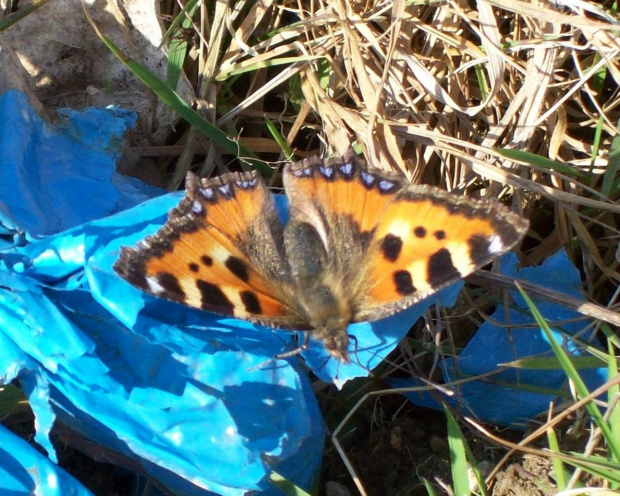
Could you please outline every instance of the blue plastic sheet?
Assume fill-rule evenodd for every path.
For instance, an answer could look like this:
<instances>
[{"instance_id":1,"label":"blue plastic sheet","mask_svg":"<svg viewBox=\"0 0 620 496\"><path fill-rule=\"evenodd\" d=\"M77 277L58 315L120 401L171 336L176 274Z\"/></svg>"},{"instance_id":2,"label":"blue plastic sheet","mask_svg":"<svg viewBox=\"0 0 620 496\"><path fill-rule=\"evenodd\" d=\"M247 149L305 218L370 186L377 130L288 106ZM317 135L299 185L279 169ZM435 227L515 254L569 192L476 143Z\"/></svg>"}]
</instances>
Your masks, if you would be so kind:
<instances>
[{"instance_id":1,"label":"blue plastic sheet","mask_svg":"<svg viewBox=\"0 0 620 496\"><path fill-rule=\"evenodd\" d=\"M92 496L92 493L85 488L73 478L26 442L5 428L0 424L0 493L6 496L29 496L35 494L43 494L47 496ZM41 492L41 488L45 488L45 492Z\"/></svg>"},{"instance_id":2,"label":"blue plastic sheet","mask_svg":"<svg viewBox=\"0 0 620 496\"><path fill-rule=\"evenodd\" d=\"M285 360L273 358L296 346L293 333L279 332L234 319L217 316L148 296L120 279L111 269L121 246L132 245L164 224L167 211L177 204L181 194L166 194L113 171L124 131L134 125L135 115L122 109L64 111L59 128L47 124L30 109L24 96L14 91L0 96L0 115L4 124L0 132L0 234L3 244L0 259L0 376L4 383L18 377L35 413L38 443L56 460L48 434L57 419L101 446L137 461L145 473L173 492L188 495L221 494L238 496L252 489L265 494L280 494L266 481L272 469L304 488L311 487L320 465L325 435L322 419L306 371L298 355ZM393 349L415 320L436 299L430 299L382 322L357 324L349 330L357 338L352 365L330 360L319 342L303 353L307 364L319 376L340 385L350 378L363 375ZM28 473L36 468L29 452L15 440L13 457ZM460 288L460 283L437 296L450 305ZM45 480L36 480L36 489L43 494L54 494ZM279 198L278 205L285 216L286 202ZM33 483L29 479L21 488L27 492ZM0 479L0 492L8 488Z\"/></svg>"},{"instance_id":3,"label":"blue plastic sheet","mask_svg":"<svg viewBox=\"0 0 620 496\"><path fill-rule=\"evenodd\" d=\"M521 429L527 428L531 419L537 415L548 410L549 406L566 387L567 378L562 370L526 370L509 368L499 373L487 376L484 381L465 382L456 387L443 385L454 391L455 395L443 399L455 407L462 406L467 414L481 421ZM515 308L508 310L501 304L483 324L458 357L444 359L440 365L446 383L495 371L502 365L524 357L535 356L554 356L545 335L535 322L520 294L516 290L509 292ZM583 298L579 273L564 251L560 251L539 266L517 270L518 260L510 253L501 258L500 268L503 274L561 292L574 297ZM561 328L564 334L554 329L554 339L563 344L565 350L576 356L583 354L582 347L571 340L567 340L563 335L575 335L592 323L577 312L557 304L535 299L535 304L552 328L554 322L561 322ZM607 382L607 369L580 369L580 375L591 391ZM443 409L432 396L422 392L405 393L417 405ZM397 389L424 385L411 380L391 379L391 385ZM544 392L533 392L527 388L534 388Z\"/></svg>"},{"instance_id":4,"label":"blue plastic sheet","mask_svg":"<svg viewBox=\"0 0 620 496\"><path fill-rule=\"evenodd\" d=\"M11 90L0 97L0 170L3 178L0 184L0 232L9 246L13 244L8 236L14 236L17 244L60 232L88 221L106 216L142 202L157 193L156 188L151 188L134 179L121 176L115 172L115 163L120 155L123 133L136 123L136 114L116 107L106 110L87 109L80 113L67 109L60 112L60 122L56 128L39 117L29 106L25 95Z\"/></svg>"}]
</instances>

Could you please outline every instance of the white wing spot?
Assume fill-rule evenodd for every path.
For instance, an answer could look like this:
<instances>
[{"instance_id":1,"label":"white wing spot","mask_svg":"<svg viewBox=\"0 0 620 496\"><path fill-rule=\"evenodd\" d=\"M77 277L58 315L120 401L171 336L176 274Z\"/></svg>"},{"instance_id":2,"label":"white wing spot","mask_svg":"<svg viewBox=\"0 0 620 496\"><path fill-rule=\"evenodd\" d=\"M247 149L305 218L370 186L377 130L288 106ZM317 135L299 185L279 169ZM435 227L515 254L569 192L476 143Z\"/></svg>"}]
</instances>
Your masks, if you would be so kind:
<instances>
[{"instance_id":1,"label":"white wing spot","mask_svg":"<svg viewBox=\"0 0 620 496\"><path fill-rule=\"evenodd\" d=\"M395 236L399 237L403 240L408 240L411 236L410 228L411 226L410 222L398 221L391 222L386 231Z\"/></svg>"},{"instance_id":2,"label":"white wing spot","mask_svg":"<svg viewBox=\"0 0 620 496\"><path fill-rule=\"evenodd\" d=\"M388 192L394 188L395 187L395 183L391 181L385 180L381 180L379 183L379 188L381 191Z\"/></svg>"},{"instance_id":3,"label":"white wing spot","mask_svg":"<svg viewBox=\"0 0 620 496\"><path fill-rule=\"evenodd\" d=\"M202 215L204 213L204 209L202 204L198 201L194 201L193 203L192 201L192 212L198 215Z\"/></svg>"},{"instance_id":4,"label":"white wing spot","mask_svg":"<svg viewBox=\"0 0 620 496\"><path fill-rule=\"evenodd\" d=\"M449 250L453 265L462 277L468 275L474 271L475 267L470 258L470 250L468 244L461 242L455 241L446 244L446 248Z\"/></svg>"},{"instance_id":5,"label":"white wing spot","mask_svg":"<svg viewBox=\"0 0 620 496\"><path fill-rule=\"evenodd\" d=\"M489 237L488 242L489 240L489 245L488 249L490 254L495 254L503 252L505 250L505 246L501 239L501 237L497 235L493 235Z\"/></svg>"},{"instance_id":6,"label":"white wing spot","mask_svg":"<svg viewBox=\"0 0 620 496\"><path fill-rule=\"evenodd\" d=\"M201 187L200 192L206 199L212 199L214 195L214 192L212 188L202 188Z\"/></svg>"},{"instance_id":7,"label":"white wing spot","mask_svg":"<svg viewBox=\"0 0 620 496\"><path fill-rule=\"evenodd\" d=\"M227 183L217 188L224 196L230 196L231 194L231 189L230 184Z\"/></svg>"},{"instance_id":8,"label":"white wing spot","mask_svg":"<svg viewBox=\"0 0 620 496\"><path fill-rule=\"evenodd\" d=\"M375 181L376 181L376 177L375 176L364 171L362 171L361 174L362 181L368 186L372 186Z\"/></svg>"},{"instance_id":9,"label":"white wing spot","mask_svg":"<svg viewBox=\"0 0 620 496\"><path fill-rule=\"evenodd\" d=\"M334 171L333 167L325 167L321 166L319 169L322 175L328 178L330 178L334 175Z\"/></svg>"},{"instance_id":10,"label":"white wing spot","mask_svg":"<svg viewBox=\"0 0 620 496\"><path fill-rule=\"evenodd\" d=\"M229 251L222 247L220 247L216 246L210 254L211 258L218 261L223 264L227 261L230 256L231 255Z\"/></svg>"},{"instance_id":11,"label":"white wing spot","mask_svg":"<svg viewBox=\"0 0 620 496\"><path fill-rule=\"evenodd\" d=\"M162 294L166 291L165 290L160 284L155 277L147 276L145 279L151 293L155 294L156 295Z\"/></svg>"}]
</instances>

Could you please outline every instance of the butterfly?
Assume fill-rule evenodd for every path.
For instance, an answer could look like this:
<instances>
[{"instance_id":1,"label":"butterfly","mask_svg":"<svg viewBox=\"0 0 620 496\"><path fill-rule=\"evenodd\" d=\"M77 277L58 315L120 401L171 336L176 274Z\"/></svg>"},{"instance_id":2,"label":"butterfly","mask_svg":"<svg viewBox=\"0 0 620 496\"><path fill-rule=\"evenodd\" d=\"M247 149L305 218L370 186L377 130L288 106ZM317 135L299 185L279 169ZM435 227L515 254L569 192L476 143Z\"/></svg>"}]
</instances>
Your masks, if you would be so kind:
<instances>
[{"instance_id":1,"label":"butterfly","mask_svg":"<svg viewBox=\"0 0 620 496\"><path fill-rule=\"evenodd\" d=\"M282 226L273 198L257 171L227 174L211 179L200 179L188 172L185 196L159 231L132 248L123 247L113 269L126 281L151 295L222 315L231 316L274 328L304 331L321 342L332 357L350 363L350 337L346 330L350 323L380 320L404 309L478 269L517 244L528 229L528 221L495 200L479 200L453 195L434 187L410 184L403 175L370 167L350 149L343 157L322 160L316 157L289 164L283 170L283 183L290 205L290 220Z\"/></svg>"}]
</instances>

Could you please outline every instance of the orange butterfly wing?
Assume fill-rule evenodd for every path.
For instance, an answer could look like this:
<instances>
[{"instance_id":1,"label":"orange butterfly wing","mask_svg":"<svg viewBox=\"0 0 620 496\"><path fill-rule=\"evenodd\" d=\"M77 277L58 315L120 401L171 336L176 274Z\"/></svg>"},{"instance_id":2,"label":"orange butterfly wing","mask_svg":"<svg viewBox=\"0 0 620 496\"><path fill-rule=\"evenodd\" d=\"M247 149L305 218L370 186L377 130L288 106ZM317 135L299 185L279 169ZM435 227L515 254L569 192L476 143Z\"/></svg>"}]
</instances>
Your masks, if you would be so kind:
<instances>
[{"instance_id":1,"label":"orange butterfly wing","mask_svg":"<svg viewBox=\"0 0 620 496\"><path fill-rule=\"evenodd\" d=\"M135 248L122 248L120 257L114 268L119 275L135 286L153 295L201 309L232 316L275 327L290 328L304 328L303 319L285 302L290 301L290 275L280 250L281 226L270 194L256 171L248 173L231 173L212 180L200 180L192 174L188 174L186 195L177 208L170 212L168 220L158 233L145 239Z\"/></svg>"},{"instance_id":2,"label":"orange butterfly wing","mask_svg":"<svg viewBox=\"0 0 620 496\"><path fill-rule=\"evenodd\" d=\"M382 318L409 306L457 280L467 276L509 250L519 242L528 228L528 222L499 202L488 200L475 200L467 197L452 195L442 190L426 186L410 185L397 195L384 211L382 218L375 228L373 239L368 251L370 270L361 309L355 319L359 321Z\"/></svg>"}]
</instances>

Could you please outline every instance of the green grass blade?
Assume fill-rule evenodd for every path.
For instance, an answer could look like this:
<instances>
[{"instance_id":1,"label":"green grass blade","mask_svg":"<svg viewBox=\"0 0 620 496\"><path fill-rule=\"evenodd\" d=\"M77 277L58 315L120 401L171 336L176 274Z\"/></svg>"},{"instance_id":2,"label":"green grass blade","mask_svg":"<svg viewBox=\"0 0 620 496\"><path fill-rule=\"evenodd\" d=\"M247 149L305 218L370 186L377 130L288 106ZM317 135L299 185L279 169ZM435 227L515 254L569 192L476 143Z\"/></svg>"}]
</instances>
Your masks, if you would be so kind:
<instances>
[{"instance_id":1,"label":"green grass blade","mask_svg":"<svg viewBox=\"0 0 620 496\"><path fill-rule=\"evenodd\" d=\"M171 88L177 88L179 79L182 72L183 64L187 53L188 45L187 41L181 40L172 40L169 45L168 52L168 66L166 83Z\"/></svg>"},{"instance_id":2,"label":"green grass blade","mask_svg":"<svg viewBox=\"0 0 620 496\"><path fill-rule=\"evenodd\" d=\"M196 9L199 5L199 0L189 0L183 7L177 16L176 16L167 30L163 35L160 47L167 42L172 39L174 34L178 31L180 27L190 27L189 19L193 17Z\"/></svg>"},{"instance_id":3,"label":"green grass blade","mask_svg":"<svg viewBox=\"0 0 620 496\"><path fill-rule=\"evenodd\" d=\"M188 105L179 94L147 69L120 50L113 42L103 35L94 22L90 20L93 28L101 40L116 57L137 77L165 103L180 116L227 152L238 157L245 170L252 166L259 170L265 176L269 177L274 173L268 166L260 161L250 159L255 158L253 153L245 147L231 138L217 127L205 119Z\"/></svg>"},{"instance_id":4,"label":"green grass blade","mask_svg":"<svg viewBox=\"0 0 620 496\"><path fill-rule=\"evenodd\" d=\"M608 403L614 407L609 417L609 422L612 432L612 437L615 439L620 439L620 401L617 400L620 398L620 384L615 384L608 389ZM615 359L610 359L608 366L608 377L618 377L618 365ZM616 349L612 343L608 342L608 353L611 358L615 358ZM611 459L620 465L620 460L615 452L612 452ZM616 485L614 488L619 490L620 486Z\"/></svg>"},{"instance_id":5,"label":"green grass blade","mask_svg":"<svg viewBox=\"0 0 620 496\"><path fill-rule=\"evenodd\" d=\"M182 72L189 44L184 39L175 39L172 35L179 31L179 26L187 30L192 27L191 19L199 5L198 0L190 0L183 8L163 37L162 43L169 38L168 57L167 83L170 88L176 89Z\"/></svg>"},{"instance_id":6,"label":"green grass blade","mask_svg":"<svg viewBox=\"0 0 620 496\"><path fill-rule=\"evenodd\" d=\"M265 123L268 129L272 136L280 147L285 155L287 160L292 160L294 155L292 149L289 147L284 138L273 123L269 118L265 116Z\"/></svg>"},{"instance_id":7,"label":"green grass blade","mask_svg":"<svg viewBox=\"0 0 620 496\"><path fill-rule=\"evenodd\" d=\"M528 370L532 369L537 370L557 370L563 368L559 359L555 357L527 357L503 364L501 365ZM599 357L589 356L569 356L568 358L576 369L598 369L607 365L607 360L603 360Z\"/></svg>"},{"instance_id":8,"label":"green grass blade","mask_svg":"<svg viewBox=\"0 0 620 496\"><path fill-rule=\"evenodd\" d=\"M280 57L249 64L242 63L233 65L229 67L217 74L214 81L224 81L231 77L247 73L270 68L282 65L291 65L295 63L304 62L312 60L317 60L323 58L323 56L309 56L305 57L294 56L290 57Z\"/></svg>"},{"instance_id":9,"label":"green grass blade","mask_svg":"<svg viewBox=\"0 0 620 496\"><path fill-rule=\"evenodd\" d=\"M562 347L555 339L552 332L544 318L522 287L516 282L517 287L527 304L535 320L539 324L568 378L573 382L578 398L584 398L590 393ZM620 439L613 437L613 433L608 423L603 417L597 406L592 400L586 404L586 408L592 419L599 428L604 436L611 454L616 460L620 452Z\"/></svg>"},{"instance_id":10,"label":"green grass blade","mask_svg":"<svg viewBox=\"0 0 620 496\"><path fill-rule=\"evenodd\" d=\"M586 175L574 168L565 164L551 160L541 156L528 152L513 149L497 148L496 151L501 155L509 159L527 163L546 169L557 171L567 175L585 179Z\"/></svg>"},{"instance_id":11,"label":"green grass blade","mask_svg":"<svg viewBox=\"0 0 620 496\"><path fill-rule=\"evenodd\" d=\"M600 330L604 333L606 339L616 348L620 348L620 337L610 328L608 324L603 322L600 326Z\"/></svg>"},{"instance_id":12,"label":"green grass blade","mask_svg":"<svg viewBox=\"0 0 620 496\"><path fill-rule=\"evenodd\" d=\"M288 480L281 475L275 472L271 472L269 478L269 482L275 486L288 496L312 496L302 489L298 487Z\"/></svg>"},{"instance_id":13,"label":"green grass blade","mask_svg":"<svg viewBox=\"0 0 620 496\"><path fill-rule=\"evenodd\" d=\"M129 57L116 47L112 41L102 35L100 37L104 43L133 73L163 101L188 122L197 128L210 139L217 143L230 153L237 154L241 147L218 128L207 121L190 107L180 96L152 73L137 62ZM250 153L246 149L244 153Z\"/></svg>"},{"instance_id":14,"label":"green grass blade","mask_svg":"<svg viewBox=\"0 0 620 496\"><path fill-rule=\"evenodd\" d=\"M18 22L34 11L48 2L50 0L36 0L31 3L23 7L21 7L15 12L5 18L0 20L0 32L4 31Z\"/></svg>"},{"instance_id":15,"label":"green grass blade","mask_svg":"<svg viewBox=\"0 0 620 496\"><path fill-rule=\"evenodd\" d=\"M450 447L451 465L454 492L455 496L467 496L471 494L471 491L468 472L468 462L475 474L478 482L478 487L482 494L486 494L486 487L484 479L477 466L477 463L471 451L467 445L465 438L456 420L450 411L448 407L444 405L444 409L447 419L448 442Z\"/></svg>"},{"instance_id":16,"label":"green grass blade","mask_svg":"<svg viewBox=\"0 0 620 496\"><path fill-rule=\"evenodd\" d=\"M620 135L616 135L613 139L611 144L611 148L609 152L609 158L603 177L601 188L601 193L608 198L612 198L616 196L617 192L617 183L616 179L620 170Z\"/></svg>"},{"instance_id":17,"label":"green grass blade","mask_svg":"<svg viewBox=\"0 0 620 496\"><path fill-rule=\"evenodd\" d=\"M620 464L610 462L596 455L591 455L585 456L581 453L571 452L572 457L563 459L565 463L574 467L578 468L595 476L603 479L617 488L620 484Z\"/></svg>"},{"instance_id":18,"label":"green grass blade","mask_svg":"<svg viewBox=\"0 0 620 496\"><path fill-rule=\"evenodd\" d=\"M421 479L429 496L437 496L437 494L434 488L429 480L423 477Z\"/></svg>"},{"instance_id":19,"label":"green grass blade","mask_svg":"<svg viewBox=\"0 0 620 496\"><path fill-rule=\"evenodd\" d=\"M554 468L554 474L556 485L559 490L562 490L566 488L566 481L565 474L564 465L562 461L559 457L550 457ZM551 428L547 428L547 437L550 450L555 453L559 453L560 451L558 440L555 431Z\"/></svg>"}]
</instances>

